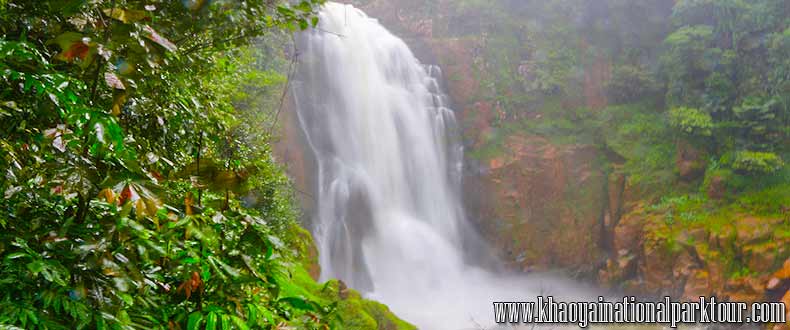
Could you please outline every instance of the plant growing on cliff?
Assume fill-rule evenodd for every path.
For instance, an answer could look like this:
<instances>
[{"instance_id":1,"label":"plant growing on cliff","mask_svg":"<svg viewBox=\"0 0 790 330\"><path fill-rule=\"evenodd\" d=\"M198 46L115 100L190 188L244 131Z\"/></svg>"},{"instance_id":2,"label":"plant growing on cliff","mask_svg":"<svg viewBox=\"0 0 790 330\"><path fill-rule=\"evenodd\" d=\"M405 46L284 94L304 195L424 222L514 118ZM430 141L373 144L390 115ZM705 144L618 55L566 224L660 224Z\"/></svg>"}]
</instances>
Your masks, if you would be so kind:
<instances>
[{"instance_id":1,"label":"plant growing on cliff","mask_svg":"<svg viewBox=\"0 0 790 330\"><path fill-rule=\"evenodd\" d=\"M711 116L697 109L684 107L678 107L670 110L668 114L669 118L669 123L677 130L691 136L703 137L712 136L713 122Z\"/></svg>"},{"instance_id":2,"label":"plant growing on cliff","mask_svg":"<svg viewBox=\"0 0 790 330\"><path fill-rule=\"evenodd\" d=\"M637 102L641 99L647 97L660 90L657 82L653 74L644 67L632 65L623 65L614 69L611 81L608 82L607 89L612 102L617 103L628 103Z\"/></svg>"},{"instance_id":3,"label":"plant growing on cliff","mask_svg":"<svg viewBox=\"0 0 790 330\"><path fill-rule=\"evenodd\" d=\"M768 152L744 151L739 151L734 153L731 159L731 167L737 171L750 174L771 174L781 169L784 165L783 160L776 154Z\"/></svg>"},{"instance_id":4,"label":"plant growing on cliff","mask_svg":"<svg viewBox=\"0 0 790 330\"><path fill-rule=\"evenodd\" d=\"M703 128L704 136L711 136L709 146L720 156L740 150L755 150L763 154L743 153L737 170L765 174L773 173L781 163L779 155L787 150L788 107L786 86L788 71L784 64L786 56L777 56L776 50L785 48L786 18L790 10L782 1L766 0L749 2L737 1L708 1L686 0L676 2L672 16L673 24L678 28L665 38L666 52L662 58L662 71L668 85L667 102L678 109L693 108L699 110L684 116L688 124L705 124L710 120L714 129L711 135ZM681 124L680 128L696 135L695 129Z\"/></svg>"}]
</instances>

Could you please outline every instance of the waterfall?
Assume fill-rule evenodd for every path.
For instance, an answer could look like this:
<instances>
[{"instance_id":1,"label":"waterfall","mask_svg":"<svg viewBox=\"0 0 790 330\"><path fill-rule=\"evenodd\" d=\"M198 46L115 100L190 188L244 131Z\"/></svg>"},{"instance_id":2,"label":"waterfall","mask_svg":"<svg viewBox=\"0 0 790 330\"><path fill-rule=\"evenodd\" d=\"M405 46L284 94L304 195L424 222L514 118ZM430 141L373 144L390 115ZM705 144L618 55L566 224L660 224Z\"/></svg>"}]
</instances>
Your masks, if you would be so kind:
<instances>
[{"instance_id":1,"label":"waterfall","mask_svg":"<svg viewBox=\"0 0 790 330\"><path fill-rule=\"evenodd\" d=\"M476 324L490 324L493 318L492 301L533 300L547 281L533 279L526 281L491 273L466 263L463 256L478 239L466 221L460 199L462 150L455 117L440 86L440 67L421 65L404 42L361 11L349 5L329 3L321 10L319 28L296 35L300 61L293 86L298 118L307 144L315 156L316 168L314 190L317 204L312 228L319 251L323 279L338 278L367 296L389 305L396 314L426 330L471 329Z\"/></svg>"}]
</instances>

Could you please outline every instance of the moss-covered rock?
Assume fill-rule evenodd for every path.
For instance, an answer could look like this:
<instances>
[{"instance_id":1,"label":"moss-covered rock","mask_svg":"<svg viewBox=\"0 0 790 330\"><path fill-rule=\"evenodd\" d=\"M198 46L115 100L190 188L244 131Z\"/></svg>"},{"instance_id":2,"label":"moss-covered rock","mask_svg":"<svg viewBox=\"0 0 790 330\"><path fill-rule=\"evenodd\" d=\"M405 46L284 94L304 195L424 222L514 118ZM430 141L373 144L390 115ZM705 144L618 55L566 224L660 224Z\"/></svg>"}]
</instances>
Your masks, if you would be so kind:
<instances>
[{"instance_id":1,"label":"moss-covered rock","mask_svg":"<svg viewBox=\"0 0 790 330\"><path fill-rule=\"evenodd\" d=\"M636 207L626 213L614 231L614 246L618 252L617 257L612 257L598 277L602 282L638 293L675 296L679 298L691 299L700 295L715 295L720 298L741 301L775 300L786 290L784 282L776 274L781 273L782 263L790 257L790 238L786 234L790 226L785 218L738 201L731 203L708 199L701 195L666 198L659 203L648 207Z\"/></svg>"},{"instance_id":2,"label":"moss-covered rock","mask_svg":"<svg viewBox=\"0 0 790 330\"><path fill-rule=\"evenodd\" d=\"M298 226L293 226L288 230L290 248L297 254L298 264L293 265L288 274L283 274L277 279L281 286L280 297L303 297L334 309L330 323L333 329L356 330L412 330L416 327L400 319L390 311L386 305L370 300L365 299L356 291L346 287L342 281L336 280L331 280L321 284L316 280L320 272L318 265L318 252L313 243L313 239L309 232Z\"/></svg>"}]
</instances>

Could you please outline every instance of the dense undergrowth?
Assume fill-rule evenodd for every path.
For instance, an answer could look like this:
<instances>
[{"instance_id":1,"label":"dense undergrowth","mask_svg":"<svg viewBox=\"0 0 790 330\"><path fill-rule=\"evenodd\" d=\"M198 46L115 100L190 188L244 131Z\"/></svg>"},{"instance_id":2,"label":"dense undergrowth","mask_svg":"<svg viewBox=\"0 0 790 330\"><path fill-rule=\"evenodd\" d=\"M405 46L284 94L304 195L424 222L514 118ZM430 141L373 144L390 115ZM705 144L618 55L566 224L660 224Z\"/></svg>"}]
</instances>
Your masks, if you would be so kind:
<instances>
[{"instance_id":1,"label":"dense undergrowth","mask_svg":"<svg viewBox=\"0 0 790 330\"><path fill-rule=\"evenodd\" d=\"M287 178L273 160L269 145L288 69L288 32L315 25L318 0L291 5L274 1L73 1L0 1L0 170L0 275L0 327L34 329L388 329L412 327L394 317L386 307L364 300L335 280L320 286L306 273L315 261L309 234L298 226Z\"/></svg>"}]
</instances>

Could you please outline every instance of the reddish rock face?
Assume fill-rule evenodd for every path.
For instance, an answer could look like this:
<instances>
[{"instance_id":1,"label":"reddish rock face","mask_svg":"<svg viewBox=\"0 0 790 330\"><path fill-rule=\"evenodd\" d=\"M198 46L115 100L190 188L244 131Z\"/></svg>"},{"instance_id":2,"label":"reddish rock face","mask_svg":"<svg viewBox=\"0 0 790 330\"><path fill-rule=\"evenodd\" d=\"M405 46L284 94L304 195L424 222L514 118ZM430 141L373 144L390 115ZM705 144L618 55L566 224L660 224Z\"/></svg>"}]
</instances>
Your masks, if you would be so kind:
<instances>
[{"instance_id":1,"label":"reddish rock face","mask_svg":"<svg viewBox=\"0 0 790 330\"><path fill-rule=\"evenodd\" d=\"M579 146L556 147L541 137L510 136L506 141L503 155L491 160L484 176L478 177L476 182L467 184L468 189L478 191L474 194L483 198L482 205L475 215L484 234L499 250L506 261L514 268L524 270L543 270L551 268L561 268L589 274L593 273L604 259L604 254L600 247L602 228L601 220L602 198L605 178L602 172L591 166L596 156L594 148Z\"/></svg>"},{"instance_id":2,"label":"reddish rock face","mask_svg":"<svg viewBox=\"0 0 790 330\"><path fill-rule=\"evenodd\" d=\"M637 206L623 216L613 232L613 245L618 252L617 259L607 261L607 267L599 272L599 281L605 285L614 286L640 293L659 295L669 295L691 300L701 295L714 295L722 299L751 302L756 301L778 301L790 288L790 259L781 266L777 267L790 253L783 247L790 244L790 239L772 231L783 220L770 218L741 215L714 231L699 225L673 227L665 220L665 215L647 212L641 207Z\"/></svg>"}]
</instances>

